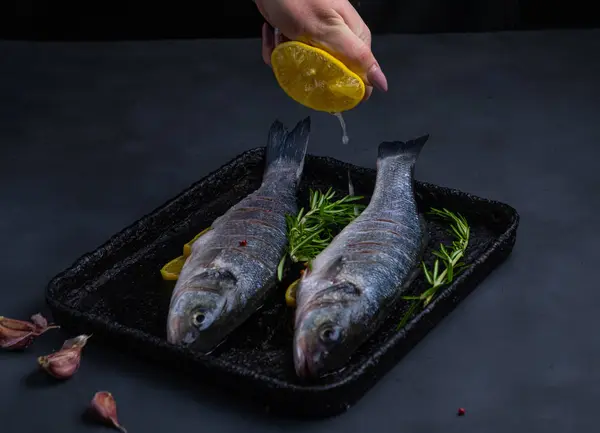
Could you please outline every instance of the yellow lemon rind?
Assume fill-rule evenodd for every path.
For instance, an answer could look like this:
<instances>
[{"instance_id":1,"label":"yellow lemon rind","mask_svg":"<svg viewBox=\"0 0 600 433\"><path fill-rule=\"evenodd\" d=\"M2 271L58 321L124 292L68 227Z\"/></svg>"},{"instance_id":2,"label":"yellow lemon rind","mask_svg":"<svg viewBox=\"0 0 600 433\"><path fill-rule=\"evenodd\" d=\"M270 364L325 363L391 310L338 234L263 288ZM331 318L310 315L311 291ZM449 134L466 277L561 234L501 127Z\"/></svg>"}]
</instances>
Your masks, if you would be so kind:
<instances>
[{"instance_id":1,"label":"yellow lemon rind","mask_svg":"<svg viewBox=\"0 0 600 433\"><path fill-rule=\"evenodd\" d=\"M190 241L184 245L183 250L183 255L180 256L173 259L163 266L160 271L162 278L167 281L176 281L187 258L191 253L191 249L194 242L208 231L212 229L212 227L208 227L198 234Z\"/></svg>"},{"instance_id":2,"label":"yellow lemon rind","mask_svg":"<svg viewBox=\"0 0 600 433\"><path fill-rule=\"evenodd\" d=\"M176 281L178 278L182 268L187 258L183 256L180 256L170 261L161 268L160 272L163 279L167 281Z\"/></svg>"},{"instance_id":3,"label":"yellow lemon rind","mask_svg":"<svg viewBox=\"0 0 600 433\"><path fill-rule=\"evenodd\" d=\"M286 305L289 307L295 307L296 305L296 293L297 287L301 279L297 279L289 285L285 293L285 297Z\"/></svg>"},{"instance_id":4,"label":"yellow lemon rind","mask_svg":"<svg viewBox=\"0 0 600 433\"><path fill-rule=\"evenodd\" d=\"M207 232L212 229L212 227L208 227L199 233L191 240L188 243L184 244L183 251L183 255L184 257L188 257L191 253L192 246L195 241Z\"/></svg>"}]
</instances>

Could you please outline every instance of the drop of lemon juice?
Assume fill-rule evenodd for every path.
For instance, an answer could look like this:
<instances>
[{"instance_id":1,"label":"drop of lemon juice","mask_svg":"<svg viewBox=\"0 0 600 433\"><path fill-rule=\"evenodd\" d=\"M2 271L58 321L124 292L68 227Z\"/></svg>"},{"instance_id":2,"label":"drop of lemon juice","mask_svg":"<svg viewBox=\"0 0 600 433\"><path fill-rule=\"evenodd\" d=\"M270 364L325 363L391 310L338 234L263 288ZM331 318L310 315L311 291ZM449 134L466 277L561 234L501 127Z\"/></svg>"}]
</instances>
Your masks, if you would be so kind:
<instances>
[{"instance_id":1,"label":"drop of lemon juice","mask_svg":"<svg viewBox=\"0 0 600 433\"><path fill-rule=\"evenodd\" d=\"M336 113L332 113L339 121L342 131L342 143L346 146L349 142L349 137L348 137L346 124L341 113L337 112Z\"/></svg>"}]
</instances>

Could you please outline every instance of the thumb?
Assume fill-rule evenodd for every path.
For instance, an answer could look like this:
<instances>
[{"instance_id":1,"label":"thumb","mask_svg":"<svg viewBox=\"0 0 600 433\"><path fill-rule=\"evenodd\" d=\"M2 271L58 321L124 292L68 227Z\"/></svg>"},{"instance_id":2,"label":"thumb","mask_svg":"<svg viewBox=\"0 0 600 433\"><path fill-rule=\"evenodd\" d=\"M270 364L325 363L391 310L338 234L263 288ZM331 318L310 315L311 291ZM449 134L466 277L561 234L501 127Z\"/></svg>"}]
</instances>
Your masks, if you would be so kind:
<instances>
[{"instance_id":1,"label":"thumb","mask_svg":"<svg viewBox=\"0 0 600 433\"><path fill-rule=\"evenodd\" d=\"M354 72L358 74L366 83L384 92L388 90L388 85L387 80L372 52L370 45L364 41L358 36L345 24L340 24L334 27L320 38L320 44L328 51L335 55Z\"/></svg>"}]
</instances>

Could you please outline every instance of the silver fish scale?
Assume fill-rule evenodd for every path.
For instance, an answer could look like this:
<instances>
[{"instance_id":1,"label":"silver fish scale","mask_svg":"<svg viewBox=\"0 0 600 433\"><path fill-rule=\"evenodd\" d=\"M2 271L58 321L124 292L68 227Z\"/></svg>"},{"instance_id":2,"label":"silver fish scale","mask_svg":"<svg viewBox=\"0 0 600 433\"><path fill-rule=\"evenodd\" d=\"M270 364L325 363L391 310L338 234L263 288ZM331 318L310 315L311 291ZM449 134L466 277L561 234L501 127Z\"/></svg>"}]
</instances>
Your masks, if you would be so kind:
<instances>
[{"instance_id":1,"label":"silver fish scale","mask_svg":"<svg viewBox=\"0 0 600 433\"><path fill-rule=\"evenodd\" d=\"M409 159L406 163L397 161L381 161L378 169L380 181L376 184L373 196L366 210L340 232L332 242L312 263L312 270L302 283L303 299L311 299L320 297L341 299L355 295L335 294L327 295L329 284L324 281L346 282L353 283L362 291L361 298L368 304L396 299L402 290L403 286L418 264L419 257L417 253L422 247L424 233L421 219L418 213L413 190Z\"/></svg>"},{"instance_id":2,"label":"silver fish scale","mask_svg":"<svg viewBox=\"0 0 600 433\"><path fill-rule=\"evenodd\" d=\"M383 222L377 219L365 220L359 225L368 227L371 232L350 232L347 241L347 248L344 257L345 265L340 277L349 277L366 290L381 290L384 297L393 296L397 289L410 273L417 263L413 252L420 248L421 231L418 222L412 227L399 223L393 224L387 221Z\"/></svg>"},{"instance_id":3,"label":"silver fish scale","mask_svg":"<svg viewBox=\"0 0 600 433\"><path fill-rule=\"evenodd\" d=\"M211 230L197 240L193 245L190 261L196 262L191 266L185 266L196 274L198 270L210 268L226 269L233 273L238 280L236 287L237 295L245 299L264 287L268 286L274 282L276 274L275 269L285 250L287 243L285 215L297 213L295 186L292 182L286 182L279 178L276 184L266 182L256 191L241 201L216 220ZM182 271L180 278L186 278Z\"/></svg>"},{"instance_id":4,"label":"silver fish scale","mask_svg":"<svg viewBox=\"0 0 600 433\"><path fill-rule=\"evenodd\" d=\"M414 252L420 248L421 228L417 218L413 227L397 222L382 221L375 217L365 216L359 221L357 217L356 223L351 227L358 229L340 233L336 239L335 250L331 249L331 253L321 257L319 263L314 264L313 268L318 275L317 269L334 266L337 261L342 260L334 280L351 282L363 290L364 295L368 298L375 297L392 298L396 296L400 285L408 276L417 263Z\"/></svg>"}]
</instances>

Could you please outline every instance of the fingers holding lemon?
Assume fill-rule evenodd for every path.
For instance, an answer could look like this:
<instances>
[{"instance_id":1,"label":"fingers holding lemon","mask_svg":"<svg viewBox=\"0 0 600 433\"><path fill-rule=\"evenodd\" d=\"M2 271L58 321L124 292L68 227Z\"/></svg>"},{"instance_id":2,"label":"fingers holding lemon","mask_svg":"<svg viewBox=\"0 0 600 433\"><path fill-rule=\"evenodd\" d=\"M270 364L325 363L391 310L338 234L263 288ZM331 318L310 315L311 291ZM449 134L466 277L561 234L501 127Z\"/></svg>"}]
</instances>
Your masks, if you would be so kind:
<instances>
[{"instance_id":1,"label":"fingers holding lemon","mask_svg":"<svg viewBox=\"0 0 600 433\"><path fill-rule=\"evenodd\" d=\"M333 84L332 93L337 93L337 87L341 85L341 94L346 93L349 88L362 89L361 101L369 98L373 86L383 91L387 91L387 81L371 50L371 34L368 27L348 0L304 0L300 2L293 0L256 0L257 7L267 22L263 27L262 54L265 63L272 65L274 54L279 42L293 40L321 50L329 54L324 63L330 63L332 69L340 70L339 64L345 67L343 74L352 78L347 80L337 80L337 84ZM322 103L324 98L317 96L311 98L308 94L301 97L293 97L298 93L290 91L289 79L284 80L281 75L276 78L284 90L298 102L313 108L316 103L310 103L310 99L319 99ZM315 69L318 75L323 75L319 69L308 66L308 70L298 75L298 80L310 85L310 75ZM357 105L347 101L340 103L340 97L327 97L331 101L337 101L332 105L353 108ZM305 93L310 93L323 84L323 80L318 80L307 87ZM346 83L355 80L355 75L359 77L363 84ZM279 38L274 33L273 27L280 29L282 34ZM356 92L352 91L351 100L356 99ZM351 71L354 75L347 74L346 70ZM332 111L326 107L321 111ZM323 103L316 104L323 108Z\"/></svg>"}]
</instances>

